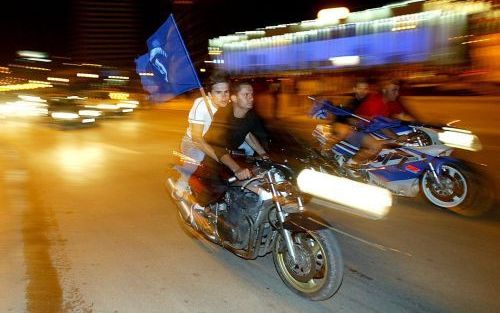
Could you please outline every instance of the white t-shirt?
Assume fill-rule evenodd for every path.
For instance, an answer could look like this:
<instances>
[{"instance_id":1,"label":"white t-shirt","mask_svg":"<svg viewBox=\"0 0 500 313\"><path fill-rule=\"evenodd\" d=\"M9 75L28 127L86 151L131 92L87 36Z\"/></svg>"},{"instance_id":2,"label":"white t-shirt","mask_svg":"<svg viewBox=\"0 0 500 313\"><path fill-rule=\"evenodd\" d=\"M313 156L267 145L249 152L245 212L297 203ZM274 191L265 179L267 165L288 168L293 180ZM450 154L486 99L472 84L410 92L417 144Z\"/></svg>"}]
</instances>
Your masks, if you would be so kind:
<instances>
[{"instance_id":1,"label":"white t-shirt","mask_svg":"<svg viewBox=\"0 0 500 313\"><path fill-rule=\"evenodd\" d=\"M188 117L188 121L190 124L187 129L186 133L189 138L192 138L191 128L191 124L196 124L203 125L203 129L202 134L203 136L207 132L212 122L212 118L209 113L203 97L198 97L200 98L195 99L194 103L189 113ZM212 111L212 115L216 113L217 109L209 99L209 104Z\"/></svg>"}]
</instances>

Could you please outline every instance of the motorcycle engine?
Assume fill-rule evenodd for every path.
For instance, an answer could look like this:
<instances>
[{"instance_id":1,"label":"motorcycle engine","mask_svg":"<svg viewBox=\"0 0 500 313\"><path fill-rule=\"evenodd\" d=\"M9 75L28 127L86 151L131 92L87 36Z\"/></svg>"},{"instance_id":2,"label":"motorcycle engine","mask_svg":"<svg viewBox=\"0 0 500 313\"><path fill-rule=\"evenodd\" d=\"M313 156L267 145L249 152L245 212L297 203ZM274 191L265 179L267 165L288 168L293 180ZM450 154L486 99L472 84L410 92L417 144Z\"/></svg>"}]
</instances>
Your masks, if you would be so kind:
<instances>
[{"instance_id":1,"label":"motorcycle engine","mask_svg":"<svg viewBox=\"0 0 500 313\"><path fill-rule=\"evenodd\" d=\"M255 222L261 206L261 202L258 195L252 192L246 191L241 191L240 188L232 188L225 194L225 200L228 210L226 218L229 223L236 229L236 236L233 240L233 244L241 244L241 246L245 246L248 242L250 231L250 225L247 219L248 218Z\"/></svg>"}]
</instances>

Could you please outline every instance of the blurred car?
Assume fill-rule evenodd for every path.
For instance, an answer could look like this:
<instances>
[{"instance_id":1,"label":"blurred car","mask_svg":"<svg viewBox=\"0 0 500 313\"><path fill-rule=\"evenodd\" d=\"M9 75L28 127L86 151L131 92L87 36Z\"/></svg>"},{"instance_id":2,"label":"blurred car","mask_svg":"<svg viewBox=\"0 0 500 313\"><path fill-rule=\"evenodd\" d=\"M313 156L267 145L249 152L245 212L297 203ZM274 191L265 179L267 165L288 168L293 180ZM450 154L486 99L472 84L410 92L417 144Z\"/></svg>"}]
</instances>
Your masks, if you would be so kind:
<instances>
[{"instance_id":1,"label":"blurred car","mask_svg":"<svg viewBox=\"0 0 500 313\"><path fill-rule=\"evenodd\" d=\"M0 95L0 118L27 118L43 116L47 116L47 104L45 100L37 96L26 94L8 94L4 93Z\"/></svg>"},{"instance_id":2,"label":"blurred car","mask_svg":"<svg viewBox=\"0 0 500 313\"><path fill-rule=\"evenodd\" d=\"M95 123L97 118L101 116L102 112L96 109L87 108L81 103L81 99L70 98L52 98L48 100L48 117L50 118L51 122L60 126L69 127L76 127L93 126Z\"/></svg>"},{"instance_id":3,"label":"blurred car","mask_svg":"<svg viewBox=\"0 0 500 313\"><path fill-rule=\"evenodd\" d=\"M89 109L94 109L102 111L102 117L114 117L125 116L131 114L138 107L139 103L138 101L128 99L129 94L124 92L117 92L101 90L93 91L88 91L84 93L85 99L85 107Z\"/></svg>"}]
</instances>

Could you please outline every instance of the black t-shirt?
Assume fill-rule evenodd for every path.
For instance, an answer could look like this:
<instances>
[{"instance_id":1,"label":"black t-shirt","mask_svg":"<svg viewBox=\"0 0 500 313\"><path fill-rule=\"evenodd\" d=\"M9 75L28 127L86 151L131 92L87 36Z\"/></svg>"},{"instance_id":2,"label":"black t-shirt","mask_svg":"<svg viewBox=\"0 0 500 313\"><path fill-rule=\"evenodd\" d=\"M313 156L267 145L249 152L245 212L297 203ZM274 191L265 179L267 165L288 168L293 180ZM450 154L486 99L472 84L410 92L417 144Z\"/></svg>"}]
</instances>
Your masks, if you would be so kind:
<instances>
[{"instance_id":1,"label":"black t-shirt","mask_svg":"<svg viewBox=\"0 0 500 313\"><path fill-rule=\"evenodd\" d=\"M260 119L257 115L254 110L249 110L244 118L235 118L232 105L228 105L227 107L219 109L214 116L214 118L210 127L204 137L205 141L213 147L218 158L227 153L227 150L236 150L245 140L245 138L250 132L257 137L260 143L264 145L267 138L265 129Z\"/></svg>"},{"instance_id":2,"label":"black t-shirt","mask_svg":"<svg viewBox=\"0 0 500 313\"><path fill-rule=\"evenodd\" d=\"M364 98L358 99L353 93L353 95L345 105L345 109L346 109L350 112L355 112L358 108L367 98L366 95Z\"/></svg>"},{"instance_id":3,"label":"black t-shirt","mask_svg":"<svg viewBox=\"0 0 500 313\"><path fill-rule=\"evenodd\" d=\"M364 98L358 99L355 94L352 94L352 96L341 108L351 113L354 113L368 97L366 95ZM345 123L349 123L349 121L352 117L347 117L341 116L343 117L338 117L335 119L339 122Z\"/></svg>"}]
</instances>

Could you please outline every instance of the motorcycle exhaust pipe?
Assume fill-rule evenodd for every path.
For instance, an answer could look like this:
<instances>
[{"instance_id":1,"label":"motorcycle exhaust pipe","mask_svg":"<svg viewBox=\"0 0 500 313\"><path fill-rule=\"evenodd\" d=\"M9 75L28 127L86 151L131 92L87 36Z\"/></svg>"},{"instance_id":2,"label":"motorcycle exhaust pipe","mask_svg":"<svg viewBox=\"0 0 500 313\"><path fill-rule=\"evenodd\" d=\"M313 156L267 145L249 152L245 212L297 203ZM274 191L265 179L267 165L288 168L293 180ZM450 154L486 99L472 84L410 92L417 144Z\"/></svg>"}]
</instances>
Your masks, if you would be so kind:
<instances>
[{"instance_id":1,"label":"motorcycle exhaust pipe","mask_svg":"<svg viewBox=\"0 0 500 313\"><path fill-rule=\"evenodd\" d=\"M178 200L173 197L179 209L179 211L182 217L185 221L190 222L191 220L191 208L193 204L192 202L187 199L180 199ZM170 193L173 193L175 189L175 184L171 178L169 177L167 180L166 186Z\"/></svg>"}]
</instances>

